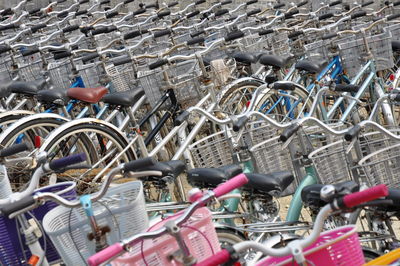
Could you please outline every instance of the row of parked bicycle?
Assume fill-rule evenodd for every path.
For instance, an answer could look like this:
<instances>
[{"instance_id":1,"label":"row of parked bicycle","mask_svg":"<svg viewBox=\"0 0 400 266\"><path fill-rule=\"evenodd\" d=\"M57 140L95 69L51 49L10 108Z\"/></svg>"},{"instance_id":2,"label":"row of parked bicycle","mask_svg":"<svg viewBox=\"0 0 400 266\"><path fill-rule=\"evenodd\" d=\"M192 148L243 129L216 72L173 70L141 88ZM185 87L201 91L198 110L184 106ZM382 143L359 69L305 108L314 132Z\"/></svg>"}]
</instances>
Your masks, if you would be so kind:
<instances>
[{"instance_id":1,"label":"row of parked bicycle","mask_svg":"<svg viewBox=\"0 0 400 266\"><path fill-rule=\"evenodd\" d=\"M0 87L0 172L0 263L6 265L100 264L127 265L214 265L237 262L262 265L306 264L325 265L361 264L373 259L370 265L388 264L397 260L399 243L395 226L400 198L398 162L399 85L400 17L399 2L370 1L358 4L335 1L326 3L307 1L297 3L248 1L237 3L231 0L213 3L199 0L186 6L177 2L136 3L128 0L111 7L109 1L58 1L34 10L24 9L30 1L24 0L15 7L0 11L0 76L2 83ZM285 218L280 211L281 197L293 195Z\"/></svg>"}]
</instances>

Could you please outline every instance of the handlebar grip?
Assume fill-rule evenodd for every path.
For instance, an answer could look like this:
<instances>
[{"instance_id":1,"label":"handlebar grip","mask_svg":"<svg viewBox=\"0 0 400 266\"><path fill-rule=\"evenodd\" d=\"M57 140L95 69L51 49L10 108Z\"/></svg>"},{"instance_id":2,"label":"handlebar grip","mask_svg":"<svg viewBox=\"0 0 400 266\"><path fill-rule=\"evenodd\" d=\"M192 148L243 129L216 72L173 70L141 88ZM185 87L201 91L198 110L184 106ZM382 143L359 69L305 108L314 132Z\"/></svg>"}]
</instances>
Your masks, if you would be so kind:
<instances>
[{"instance_id":1,"label":"handlebar grip","mask_svg":"<svg viewBox=\"0 0 400 266\"><path fill-rule=\"evenodd\" d=\"M102 0L101 2L100 0L100 5L109 4L110 2L110 0Z\"/></svg>"},{"instance_id":2,"label":"handlebar grip","mask_svg":"<svg viewBox=\"0 0 400 266\"><path fill-rule=\"evenodd\" d=\"M89 257L87 261L88 265L91 266L97 266L111 259L124 251L123 247L120 243L116 243L112 245Z\"/></svg>"},{"instance_id":3,"label":"handlebar grip","mask_svg":"<svg viewBox=\"0 0 400 266\"><path fill-rule=\"evenodd\" d=\"M179 126L189 118L190 114L188 111L183 111L182 113L175 118L174 122L174 126Z\"/></svg>"},{"instance_id":4,"label":"handlebar grip","mask_svg":"<svg viewBox=\"0 0 400 266\"><path fill-rule=\"evenodd\" d=\"M284 130L280 136L280 141L285 142L292 136L297 132L300 127L300 125L296 123L291 125Z\"/></svg>"},{"instance_id":5,"label":"handlebar grip","mask_svg":"<svg viewBox=\"0 0 400 266\"><path fill-rule=\"evenodd\" d=\"M86 154L84 153L78 153L80 154L75 154L65 157L51 161L49 164L50 169L55 170L61 169L74 164L80 163L86 160Z\"/></svg>"},{"instance_id":6,"label":"handlebar grip","mask_svg":"<svg viewBox=\"0 0 400 266\"><path fill-rule=\"evenodd\" d=\"M167 10L163 11L157 14L158 18L162 18L166 16L168 16L172 13L171 12L170 10Z\"/></svg>"},{"instance_id":7,"label":"handlebar grip","mask_svg":"<svg viewBox=\"0 0 400 266\"><path fill-rule=\"evenodd\" d=\"M201 265L204 266L209 266L222 265L229 261L231 259L231 255L229 251L225 249L223 249L221 250L215 254L214 254L210 257L207 258L196 265L197 266Z\"/></svg>"},{"instance_id":8,"label":"handlebar grip","mask_svg":"<svg viewBox=\"0 0 400 266\"><path fill-rule=\"evenodd\" d=\"M200 43L204 43L205 39L204 37L196 37L198 38L194 38L186 42L187 45L192 45Z\"/></svg>"},{"instance_id":9,"label":"handlebar grip","mask_svg":"<svg viewBox=\"0 0 400 266\"><path fill-rule=\"evenodd\" d=\"M400 14L395 14L391 15L387 17L387 21L390 21L396 19L400 17Z\"/></svg>"},{"instance_id":10,"label":"handlebar grip","mask_svg":"<svg viewBox=\"0 0 400 266\"><path fill-rule=\"evenodd\" d=\"M361 130L361 126L359 126L358 124L354 126L347 131L344 136L345 140L350 141L351 141L355 138L358 137L359 134Z\"/></svg>"},{"instance_id":11,"label":"handlebar grip","mask_svg":"<svg viewBox=\"0 0 400 266\"><path fill-rule=\"evenodd\" d=\"M168 60L166 59L161 59L153 63L149 64L149 69L152 70L162 66L168 63Z\"/></svg>"},{"instance_id":12,"label":"handlebar grip","mask_svg":"<svg viewBox=\"0 0 400 266\"><path fill-rule=\"evenodd\" d=\"M251 1L247 1L246 4L248 6L254 4L258 2L258 0L249 0Z\"/></svg>"},{"instance_id":13,"label":"handlebar grip","mask_svg":"<svg viewBox=\"0 0 400 266\"><path fill-rule=\"evenodd\" d=\"M260 10L259 8L254 10L247 12L246 16L247 14L247 17L254 15L255 15L261 12L261 8Z\"/></svg>"},{"instance_id":14,"label":"handlebar grip","mask_svg":"<svg viewBox=\"0 0 400 266\"><path fill-rule=\"evenodd\" d=\"M63 52L55 53L54 56L54 60L57 60L62 59L68 57L70 57L72 55L71 52L67 51L65 51Z\"/></svg>"},{"instance_id":15,"label":"handlebar grip","mask_svg":"<svg viewBox=\"0 0 400 266\"><path fill-rule=\"evenodd\" d=\"M131 56L121 56L123 57L118 57L113 59L112 62L114 66L117 66L129 63L132 61L130 57Z\"/></svg>"},{"instance_id":16,"label":"handlebar grip","mask_svg":"<svg viewBox=\"0 0 400 266\"><path fill-rule=\"evenodd\" d=\"M39 48L37 47L34 47L21 51L22 56L29 56L39 52Z\"/></svg>"},{"instance_id":17,"label":"handlebar grip","mask_svg":"<svg viewBox=\"0 0 400 266\"><path fill-rule=\"evenodd\" d=\"M202 34L203 34L207 33L203 30L196 32L190 34L191 37L193 38L198 36Z\"/></svg>"},{"instance_id":18,"label":"handlebar grip","mask_svg":"<svg viewBox=\"0 0 400 266\"><path fill-rule=\"evenodd\" d=\"M64 17L68 16L69 12L68 11L64 11L62 12L57 14L57 17L60 18L66 18Z\"/></svg>"},{"instance_id":19,"label":"handlebar grip","mask_svg":"<svg viewBox=\"0 0 400 266\"><path fill-rule=\"evenodd\" d=\"M113 12L106 13L105 16L107 19L117 16L119 13L118 11L111 11Z\"/></svg>"},{"instance_id":20,"label":"handlebar grip","mask_svg":"<svg viewBox=\"0 0 400 266\"><path fill-rule=\"evenodd\" d=\"M336 33L333 33L329 34L322 36L322 40L325 40L337 37L339 35Z\"/></svg>"},{"instance_id":21,"label":"handlebar grip","mask_svg":"<svg viewBox=\"0 0 400 266\"><path fill-rule=\"evenodd\" d=\"M295 83L282 81L278 81L273 84L273 89L276 90L293 91L294 91L296 87Z\"/></svg>"},{"instance_id":22,"label":"handlebar grip","mask_svg":"<svg viewBox=\"0 0 400 266\"><path fill-rule=\"evenodd\" d=\"M285 6L285 4L283 3L279 3L281 4L277 4L273 6L273 9L279 9Z\"/></svg>"},{"instance_id":23,"label":"handlebar grip","mask_svg":"<svg viewBox=\"0 0 400 266\"><path fill-rule=\"evenodd\" d=\"M3 10L0 12L1 17L2 16L11 15L13 12L11 8L7 8Z\"/></svg>"},{"instance_id":24,"label":"handlebar grip","mask_svg":"<svg viewBox=\"0 0 400 266\"><path fill-rule=\"evenodd\" d=\"M68 1L66 0L57 0L57 3L62 3Z\"/></svg>"},{"instance_id":25,"label":"handlebar grip","mask_svg":"<svg viewBox=\"0 0 400 266\"><path fill-rule=\"evenodd\" d=\"M31 15L32 15L41 11L41 9L39 8L35 8L37 9L33 9L28 12L30 16Z\"/></svg>"},{"instance_id":26,"label":"handlebar grip","mask_svg":"<svg viewBox=\"0 0 400 266\"><path fill-rule=\"evenodd\" d=\"M89 3L91 1L89 0L79 0L79 4Z\"/></svg>"},{"instance_id":27,"label":"handlebar grip","mask_svg":"<svg viewBox=\"0 0 400 266\"><path fill-rule=\"evenodd\" d=\"M229 11L228 9L221 9L217 11L216 10L215 15L216 17L221 16L230 12Z\"/></svg>"},{"instance_id":28,"label":"handlebar grip","mask_svg":"<svg viewBox=\"0 0 400 266\"><path fill-rule=\"evenodd\" d=\"M37 31L46 27L48 26L44 23L42 23L31 27L30 30L32 33L36 33Z\"/></svg>"},{"instance_id":29,"label":"handlebar grip","mask_svg":"<svg viewBox=\"0 0 400 266\"><path fill-rule=\"evenodd\" d=\"M338 5L342 3L342 0L336 0L338 1L331 2L329 5L329 7L332 7Z\"/></svg>"},{"instance_id":30,"label":"handlebar grip","mask_svg":"<svg viewBox=\"0 0 400 266\"><path fill-rule=\"evenodd\" d=\"M324 14L318 17L318 20L323 20L328 19L334 16L334 14L332 13L327 13L325 14Z\"/></svg>"},{"instance_id":31,"label":"handlebar grip","mask_svg":"<svg viewBox=\"0 0 400 266\"><path fill-rule=\"evenodd\" d=\"M132 2L134 2L134 0L124 0L123 4L128 4Z\"/></svg>"},{"instance_id":32,"label":"handlebar grip","mask_svg":"<svg viewBox=\"0 0 400 266\"><path fill-rule=\"evenodd\" d=\"M136 31L132 31L125 34L123 38L125 39L123 40L126 40L134 38L142 35L143 34L148 33L148 30L134 30Z\"/></svg>"},{"instance_id":33,"label":"handlebar grip","mask_svg":"<svg viewBox=\"0 0 400 266\"><path fill-rule=\"evenodd\" d=\"M290 12L286 13L285 13L284 17L285 19L289 19L293 17L293 15L298 14L299 12L299 10L297 9Z\"/></svg>"},{"instance_id":34,"label":"handlebar grip","mask_svg":"<svg viewBox=\"0 0 400 266\"><path fill-rule=\"evenodd\" d=\"M93 36L105 33L107 33L108 30L106 26L102 26L104 27L99 27L95 29L94 28L91 32Z\"/></svg>"},{"instance_id":35,"label":"handlebar grip","mask_svg":"<svg viewBox=\"0 0 400 266\"><path fill-rule=\"evenodd\" d=\"M75 17L89 13L88 12L88 10L79 10L81 11L77 11L75 14Z\"/></svg>"},{"instance_id":36,"label":"handlebar grip","mask_svg":"<svg viewBox=\"0 0 400 266\"><path fill-rule=\"evenodd\" d=\"M66 33L74 31L79 29L79 25L71 25L73 26L68 26L62 29L63 33Z\"/></svg>"},{"instance_id":37,"label":"handlebar grip","mask_svg":"<svg viewBox=\"0 0 400 266\"><path fill-rule=\"evenodd\" d=\"M233 123L232 127L235 132L237 132L246 125L247 122L249 118L246 116L239 118L238 120Z\"/></svg>"},{"instance_id":38,"label":"handlebar grip","mask_svg":"<svg viewBox=\"0 0 400 266\"><path fill-rule=\"evenodd\" d=\"M9 147L5 148L1 150L0 151L0 157L7 157L21 152L26 151L30 148L29 147L26 143L21 143L19 144L15 144Z\"/></svg>"},{"instance_id":39,"label":"handlebar grip","mask_svg":"<svg viewBox=\"0 0 400 266\"><path fill-rule=\"evenodd\" d=\"M19 26L13 23L12 24L0 26L0 31L2 31L12 29L18 28Z\"/></svg>"},{"instance_id":40,"label":"handlebar grip","mask_svg":"<svg viewBox=\"0 0 400 266\"><path fill-rule=\"evenodd\" d=\"M305 1L303 1L297 4L297 7L301 7L307 4L309 2L307 0Z\"/></svg>"},{"instance_id":41,"label":"handlebar grip","mask_svg":"<svg viewBox=\"0 0 400 266\"><path fill-rule=\"evenodd\" d=\"M227 181L219 185L213 190L215 197L219 197L224 195L232 191L233 190L238 188L248 183L248 179L245 174L242 173Z\"/></svg>"},{"instance_id":42,"label":"handlebar grip","mask_svg":"<svg viewBox=\"0 0 400 266\"><path fill-rule=\"evenodd\" d=\"M334 90L340 92L350 92L357 93L359 89L359 86L351 84L336 84Z\"/></svg>"},{"instance_id":43,"label":"handlebar grip","mask_svg":"<svg viewBox=\"0 0 400 266\"><path fill-rule=\"evenodd\" d=\"M366 11L361 11L357 12L351 15L351 19L354 19L365 16L367 14Z\"/></svg>"},{"instance_id":44,"label":"handlebar grip","mask_svg":"<svg viewBox=\"0 0 400 266\"><path fill-rule=\"evenodd\" d=\"M1 213L7 217L13 213L20 210L24 209L35 204L36 201L32 195L29 195L15 202L10 203L2 207L1 208Z\"/></svg>"},{"instance_id":45,"label":"handlebar grip","mask_svg":"<svg viewBox=\"0 0 400 266\"><path fill-rule=\"evenodd\" d=\"M198 5L206 2L206 0L197 0L195 3L195 5Z\"/></svg>"},{"instance_id":46,"label":"handlebar grip","mask_svg":"<svg viewBox=\"0 0 400 266\"><path fill-rule=\"evenodd\" d=\"M133 12L133 16L145 13L146 12L146 8L139 8L139 9Z\"/></svg>"},{"instance_id":47,"label":"handlebar grip","mask_svg":"<svg viewBox=\"0 0 400 266\"><path fill-rule=\"evenodd\" d=\"M400 5L400 1L396 1L398 2L394 2L393 5L394 6L396 6Z\"/></svg>"},{"instance_id":48,"label":"handlebar grip","mask_svg":"<svg viewBox=\"0 0 400 266\"><path fill-rule=\"evenodd\" d=\"M178 2L172 2L168 4L169 9L170 8L175 6L179 4Z\"/></svg>"},{"instance_id":49,"label":"handlebar grip","mask_svg":"<svg viewBox=\"0 0 400 266\"><path fill-rule=\"evenodd\" d=\"M95 53L93 53L86 55L81 58L82 62L85 63L94 59L100 56L99 55L96 51Z\"/></svg>"},{"instance_id":50,"label":"handlebar grip","mask_svg":"<svg viewBox=\"0 0 400 266\"><path fill-rule=\"evenodd\" d=\"M154 166L157 162L153 157L149 157L145 158L139 159L125 163L124 167L124 171L134 171L138 169L142 169L148 167Z\"/></svg>"},{"instance_id":51,"label":"handlebar grip","mask_svg":"<svg viewBox=\"0 0 400 266\"><path fill-rule=\"evenodd\" d=\"M165 29L167 30L163 30L155 32L153 35L154 38L158 38L164 36L169 35L173 32L169 29Z\"/></svg>"},{"instance_id":52,"label":"handlebar grip","mask_svg":"<svg viewBox=\"0 0 400 266\"><path fill-rule=\"evenodd\" d=\"M244 37L244 32L243 32L239 30L237 31L228 33L226 37L225 35L225 40L226 42L230 41Z\"/></svg>"},{"instance_id":53,"label":"handlebar grip","mask_svg":"<svg viewBox=\"0 0 400 266\"><path fill-rule=\"evenodd\" d=\"M198 10L196 10L192 12L187 15L186 18L191 18L198 15L199 13L200 15L200 11Z\"/></svg>"},{"instance_id":54,"label":"handlebar grip","mask_svg":"<svg viewBox=\"0 0 400 266\"><path fill-rule=\"evenodd\" d=\"M274 30L272 29L265 29L267 30L263 30L259 32L258 33L259 36L266 35L273 33L274 33Z\"/></svg>"},{"instance_id":55,"label":"handlebar grip","mask_svg":"<svg viewBox=\"0 0 400 266\"><path fill-rule=\"evenodd\" d=\"M1 44L0 47L0 54L2 54L11 50L11 47L5 44Z\"/></svg>"},{"instance_id":56,"label":"handlebar grip","mask_svg":"<svg viewBox=\"0 0 400 266\"><path fill-rule=\"evenodd\" d=\"M293 38L297 37L303 34L303 32L301 31L294 31L296 32L291 32L293 33L288 34L288 38L292 39Z\"/></svg>"},{"instance_id":57,"label":"handlebar grip","mask_svg":"<svg viewBox=\"0 0 400 266\"><path fill-rule=\"evenodd\" d=\"M371 188L344 196L341 201L339 199L338 203L339 207L345 207L350 208L361 204L370 201L383 197L387 196L389 194L387 186L383 184L381 184Z\"/></svg>"},{"instance_id":58,"label":"handlebar grip","mask_svg":"<svg viewBox=\"0 0 400 266\"><path fill-rule=\"evenodd\" d=\"M230 4L234 1L230 0L227 0L222 2L221 1L221 6L225 5Z\"/></svg>"},{"instance_id":59,"label":"handlebar grip","mask_svg":"<svg viewBox=\"0 0 400 266\"><path fill-rule=\"evenodd\" d=\"M361 7L365 7L370 5L374 3L374 1L368 1L370 2L366 2L362 4L361 3Z\"/></svg>"}]
</instances>

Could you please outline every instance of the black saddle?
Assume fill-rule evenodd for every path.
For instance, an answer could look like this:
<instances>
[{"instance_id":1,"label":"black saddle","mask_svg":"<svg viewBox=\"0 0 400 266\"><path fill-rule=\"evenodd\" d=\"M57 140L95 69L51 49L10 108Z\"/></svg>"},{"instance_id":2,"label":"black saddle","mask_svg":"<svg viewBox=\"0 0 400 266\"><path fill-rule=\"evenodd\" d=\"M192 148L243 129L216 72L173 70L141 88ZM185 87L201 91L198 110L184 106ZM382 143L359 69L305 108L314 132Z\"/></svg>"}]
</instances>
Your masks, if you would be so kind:
<instances>
[{"instance_id":1,"label":"black saddle","mask_svg":"<svg viewBox=\"0 0 400 266\"><path fill-rule=\"evenodd\" d=\"M63 105L63 106L67 105L70 99L67 95L67 91L65 90L60 90L55 89L51 90L43 90L38 92L36 96L37 100L40 102L47 104L52 104Z\"/></svg>"},{"instance_id":2,"label":"black saddle","mask_svg":"<svg viewBox=\"0 0 400 266\"><path fill-rule=\"evenodd\" d=\"M39 80L27 82L21 81L15 81L11 83L8 87L12 93L16 93L25 95L30 96L36 95L38 91L43 89L46 84L46 82L43 78Z\"/></svg>"},{"instance_id":3,"label":"black saddle","mask_svg":"<svg viewBox=\"0 0 400 266\"><path fill-rule=\"evenodd\" d=\"M132 89L132 90L121 92L116 92L108 94L104 96L103 95L102 101L111 105L130 106L131 106L136 102L144 95L144 91L141 89Z\"/></svg>"},{"instance_id":4,"label":"black saddle","mask_svg":"<svg viewBox=\"0 0 400 266\"><path fill-rule=\"evenodd\" d=\"M158 179L161 178L168 176L175 178L185 171L186 167L185 163L183 161L177 160L171 160L173 161L161 162L157 162L155 165L139 169L136 171L158 171L162 172L162 176L160 177L154 177Z\"/></svg>"},{"instance_id":5,"label":"black saddle","mask_svg":"<svg viewBox=\"0 0 400 266\"><path fill-rule=\"evenodd\" d=\"M0 87L0 98L4 98L8 97L11 93L11 91L9 87L9 85L12 83L7 83L9 84L1 84Z\"/></svg>"},{"instance_id":6,"label":"black saddle","mask_svg":"<svg viewBox=\"0 0 400 266\"><path fill-rule=\"evenodd\" d=\"M400 52L400 41L392 41L392 51L396 52Z\"/></svg>"},{"instance_id":7,"label":"black saddle","mask_svg":"<svg viewBox=\"0 0 400 266\"><path fill-rule=\"evenodd\" d=\"M287 63L287 59L284 58L279 56L273 55L265 54L259 57L259 63L264 65L267 66L272 66L272 67L280 69L284 67Z\"/></svg>"},{"instance_id":8,"label":"black saddle","mask_svg":"<svg viewBox=\"0 0 400 266\"><path fill-rule=\"evenodd\" d=\"M245 190L250 190L252 191L265 193L272 192L282 192L293 182L294 178L293 174L289 171L282 171L278 172L275 172L267 174L260 174L256 173L246 174L249 181L244 187Z\"/></svg>"},{"instance_id":9,"label":"black saddle","mask_svg":"<svg viewBox=\"0 0 400 266\"><path fill-rule=\"evenodd\" d=\"M241 167L237 165L226 165L228 166L223 166L219 168L197 168L189 170L187 174L188 182L194 186L201 187L209 188L210 187L214 187L227 180L243 172L242 171Z\"/></svg>"},{"instance_id":10,"label":"black saddle","mask_svg":"<svg viewBox=\"0 0 400 266\"><path fill-rule=\"evenodd\" d=\"M297 70L304 71L310 74L316 74L320 72L323 68L325 64L325 62L321 64L318 64L314 62L307 60L301 60L296 63L295 67Z\"/></svg>"},{"instance_id":11,"label":"black saddle","mask_svg":"<svg viewBox=\"0 0 400 266\"><path fill-rule=\"evenodd\" d=\"M327 204L327 202L321 199L320 195L321 189L326 185L320 184L312 184L314 185L305 186L301 192L301 198L304 204L307 206L322 207ZM359 185L353 181L346 181L344 182L339 183L332 185L336 188L335 189L336 192L334 197L340 197L348 194L351 193L359 191Z\"/></svg>"},{"instance_id":12,"label":"black saddle","mask_svg":"<svg viewBox=\"0 0 400 266\"><path fill-rule=\"evenodd\" d=\"M250 53L244 52L236 52L232 54L232 57L238 62L248 65L252 64L257 62L257 57L254 55Z\"/></svg>"}]
</instances>

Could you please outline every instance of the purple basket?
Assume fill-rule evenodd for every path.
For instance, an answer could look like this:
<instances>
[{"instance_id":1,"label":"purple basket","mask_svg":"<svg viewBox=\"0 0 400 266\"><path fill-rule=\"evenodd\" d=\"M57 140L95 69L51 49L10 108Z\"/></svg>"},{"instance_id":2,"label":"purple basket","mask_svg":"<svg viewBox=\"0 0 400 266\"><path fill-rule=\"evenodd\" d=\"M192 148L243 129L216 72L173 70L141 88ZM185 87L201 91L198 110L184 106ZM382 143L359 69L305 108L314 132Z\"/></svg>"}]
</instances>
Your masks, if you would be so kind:
<instances>
[{"instance_id":1,"label":"purple basket","mask_svg":"<svg viewBox=\"0 0 400 266\"><path fill-rule=\"evenodd\" d=\"M18 236L18 231L16 219L9 219L3 216L0 216L0 265L27 265L24 261L24 253L28 260L31 255L29 249L25 244L23 235L21 235L22 244L20 242ZM72 188L59 195L67 199L76 199L75 182L62 182L64 183L59 183L36 190L34 192L53 192L53 193L65 191L68 187ZM42 237L39 241L44 248L44 239L46 239L47 250L46 251L46 257L49 262L57 262L60 258L50 239L46 235L46 238ZM48 211L58 206L58 204L50 201L32 211L33 214L39 222L42 222L43 218ZM29 220L30 216L25 215Z\"/></svg>"}]
</instances>

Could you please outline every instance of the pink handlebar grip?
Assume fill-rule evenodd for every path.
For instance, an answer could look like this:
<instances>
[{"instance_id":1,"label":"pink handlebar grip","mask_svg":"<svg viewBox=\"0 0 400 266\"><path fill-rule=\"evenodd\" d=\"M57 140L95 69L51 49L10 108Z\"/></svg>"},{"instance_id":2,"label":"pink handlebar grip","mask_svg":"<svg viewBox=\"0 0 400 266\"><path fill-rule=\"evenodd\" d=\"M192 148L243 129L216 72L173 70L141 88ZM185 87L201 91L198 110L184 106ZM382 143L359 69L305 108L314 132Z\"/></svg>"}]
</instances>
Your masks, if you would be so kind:
<instances>
[{"instance_id":1,"label":"pink handlebar grip","mask_svg":"<svg viewBox=\"0 0 400 266\"><path fill-rule=\"evenodd\" d=\"M386 185L382 184L381 184L365 190L347 195L343 197L343 202L346 207L350 208L366 202L374 200L378 198L387 196L388 194L388 189Z\"/></svg>"},{"instance_id":2,"label":"pink handlebar grip","mask_svg":"<svg viewBox=\"0 0 400 266\"><path fill-rule=\"evenodd\" d=\"M123 246L119 243L116 243L112 245L89 257L87 261L89 266L96 266L107 261L120 253L124 251L124 250Z\"/></svg>"},{"instance_id":3,"label":"pink handlebar grip","mask_svg":"<svg viewBox=\"0 0 400 266\"><path fill-rule=\"evenodd\" d=\"M228 193L235 189L240 187L246 184L248 181L247 177L242 173L229 180L228 181L221 184L213 190L214 193L216 197L219 197Z\"/></svg>"},{"instance_id":4,"label":"pink handlebar grip","mask_svg":"<svg viewBox=\"0 0 400 266\"><path fill-rule=\"evenodd\" d=\"M194 265L197 266L214 266L218 265L223 264L229 261L231 256L229 252L225 249L222 249L222 250L208 258Z\"/></svg>"}]
</instances>

